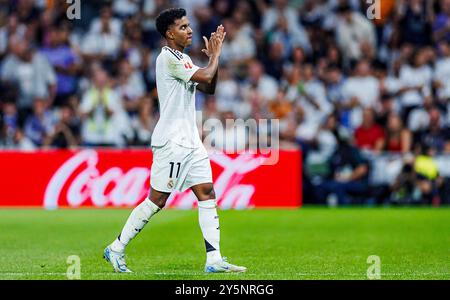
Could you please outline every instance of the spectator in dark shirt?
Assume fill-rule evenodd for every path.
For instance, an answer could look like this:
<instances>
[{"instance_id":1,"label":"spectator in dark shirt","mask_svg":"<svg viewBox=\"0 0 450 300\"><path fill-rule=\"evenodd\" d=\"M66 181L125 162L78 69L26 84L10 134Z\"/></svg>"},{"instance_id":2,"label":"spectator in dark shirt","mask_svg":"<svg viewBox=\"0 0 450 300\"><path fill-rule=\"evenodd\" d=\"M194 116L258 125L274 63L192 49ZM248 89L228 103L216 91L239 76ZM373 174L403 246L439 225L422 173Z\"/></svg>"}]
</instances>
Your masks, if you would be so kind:
<instances>
[{"instance_id":1,"label":"spectator in dark shirt","mask_svg":"<svg viewBox=\"0 0 450 300\"><path fill-rule=\"evenodd\" d=\"M55 120L52 113L48 108L48 101L43 98L35 98L33 105L33 113L27 119L25 123L25 135L37 146L42 146L46 138L53 133L55 124Z\"/></svg>"},{"instance_id":2,"label":"spectator in dark shirt","mask_svg":"<svg viewBox=\"0 0 450 300\"><path fill-rule=\"evenodd\" d=\"M4 144L8 144L11 140L12 141L19 126L19 116L17 108L15 102L10 100L5 100L3 103L1 112L0 116L1 120L0 124L3 124L4 136L3 138Z\"/></svg>"},{"instance_id":3,"label":"spectator in dark shirt","mask_svg":"<svg viewBox=\"0 0 450 300\"><path fill-rule=\"evenodd\" d=\"M438 108L432 107L429 111L429 125L424 129L417 132L415 138L415 149L419 149L423 145L427 146L433 154L437 154L443 152L450 142L450 132L449 128L442 125L440 112Z\"/></svg>"},{"instance_id":4,"label":"spectator in dark shirt","mask_svg":"<svg viewBox=\"0 0 450 300\"><path fill-rule=\"evenodd\" d=\"M400 23L398 29L400 30L401 40L402 43L408 43L412 44L416 46L421 46L430 45L432 41L431 38L432 37L431 32L432 27L430 13L428 3L431 1L421 0L412 0L407 2L406 7L404 7L404 14L400 13Z\"/></svg>"},{"instance_id":5,"label":"spectator in dark shirt","mask_svg":"<svg viewBox=\"0 0 450 300\"><path fill-rule=\"evenodd\" d=\"M19 18L19 21L23 23L30 23L34 25L35 25L39 18L40 13L38 8L35 5L35 1L25 0L19 0L17 1L9 1L12 2L17 2L11 5L14 7L13 9L17 14Z\"/></svg>"},{"instance_id":6,"label":"spectator in dark shirt","mask_svg":"<svg viewBox=\"0 0 450 300\"><path fill-rule=\"evenodd\" d=\"M271 44L270 43L268 56L264 59L264 62L266 73L278 80L281 80L283 73L284 60L283 53L285 46L280 42L275 42Z\"/></svg>"},{"instance_id":7,"label":"spectator in dark shirt","mask_svg":"<svg viewBox=\"0 0 450 300\"><path fill-rule=\"evenodd\" d=\"M438 14L434 22L433 27L433 36L435 43L439 42L440 41L446 41L450 42L450 0L441 0L441 10L440 14Z\"/></svg>"},{"instance_id":8,"label":"spectator in dark shirt","mask_svg":"<svg viewBox=\"0 0 450 300\"><path fill-rule=\"evenodd\" d=\"M369 176L369 164L363 157L360 151L349 143L348 139L341 134L338 138L338 147L329 160L329 165L330 173L327 179L319 188L325 197L335 194L339 205L344 205L351 204L352 202L351 196L368 196L367 194L369 190L368 180Z\"/></svg>"},{"instance_id":9,"label":"spectator in dark shirt","mask_svg":"<svg viewBox=\"0 0 450 300\"><path fill-rule=\"evenodd\" d=\"M395 113L395 98L387 94L383 94L381 97L379 102L380 104L376 113L376 123L379 124L387 124L388 122L389 116L393 113Z\"/></svg>"},{"instance_id":10,"label":"spectator in dark shirt","mask_svg":"<svg viewBox=\"0 0 450 300\"><path fill-rule=\"evenodd\" d=\"M59 120L56 124L52 133L53 134L48 135L44 142L44 146L59 148L72 148L78 146L80 143L80 121L75 116L73 109L69 105L65 105L60 108L59 115Z\"/></svg>"},{"instance_id":11,"label":"spectator in dark shirt","mask_svg":"<svg viewBox=\"0 0 450 300\"><path fill-rule=\"evenodd\" d=\"M198 37L209 36L210 33L214 31L217 26L220 25L220 20L217 15L213 14L213 10L209 7L202 7L197 9L194 13L197 19L199 24L199 28Z\"/></svg>"}]
</instances>

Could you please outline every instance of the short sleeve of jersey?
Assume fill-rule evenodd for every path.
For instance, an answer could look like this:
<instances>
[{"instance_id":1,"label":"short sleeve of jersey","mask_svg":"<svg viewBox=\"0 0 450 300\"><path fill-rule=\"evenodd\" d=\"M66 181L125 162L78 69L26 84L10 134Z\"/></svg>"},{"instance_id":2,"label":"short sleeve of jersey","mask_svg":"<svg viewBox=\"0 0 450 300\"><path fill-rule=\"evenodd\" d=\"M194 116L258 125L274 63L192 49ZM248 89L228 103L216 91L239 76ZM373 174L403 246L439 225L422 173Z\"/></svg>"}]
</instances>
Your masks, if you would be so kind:
<instances>
[{"instance_id":1,"label":"short sleeve of jersey","mask_svg":"<svg viewBox=\"0 0 450 300\"><path fill-rule=\"evenodd\" d=\"M168 71L171 76L177 79L179 79L185 82L189 82L194 73L200 68L193 64L192 60L186 55L181 55L177 53L170 49L165 48L167 52L166 54L168 58L167 60L168 66Z\"/></svg>"}]
</instances>

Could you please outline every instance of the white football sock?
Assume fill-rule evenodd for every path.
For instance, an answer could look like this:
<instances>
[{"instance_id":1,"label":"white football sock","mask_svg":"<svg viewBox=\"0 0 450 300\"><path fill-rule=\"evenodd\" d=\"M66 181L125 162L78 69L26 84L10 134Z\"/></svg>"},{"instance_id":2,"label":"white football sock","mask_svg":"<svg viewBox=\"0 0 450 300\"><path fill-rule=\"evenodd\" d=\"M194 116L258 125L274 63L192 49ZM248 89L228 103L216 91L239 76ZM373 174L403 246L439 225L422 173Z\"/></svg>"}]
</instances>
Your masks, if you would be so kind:
<instances>
[{"instance_id":1,"label":"white football sock","mask_svg":"<svg viewBox=\"0 0 450 300\"><path fill-rule=\"evenodd\" d=\"M111 244L111 250L118 252L123 252L128 244L144 227L152 216L161 210L157 205L147 198L133 210L123 228L121 233L117 239Z\"/></svg>"},{"instance_id":2,"label":"white football sock","mask_svg":"<svg viewBox=\"0 0 450 300\"><path fill-rule=\"evenodd\" d=\"M220 240L220 235L219 220L216 208L216 200L207 200L205 201L198 201L199 221L200 227L204 237L207 255L207 263L213 263L217 261L222 259L219 246Z\"/></svg>"}]
</instances>

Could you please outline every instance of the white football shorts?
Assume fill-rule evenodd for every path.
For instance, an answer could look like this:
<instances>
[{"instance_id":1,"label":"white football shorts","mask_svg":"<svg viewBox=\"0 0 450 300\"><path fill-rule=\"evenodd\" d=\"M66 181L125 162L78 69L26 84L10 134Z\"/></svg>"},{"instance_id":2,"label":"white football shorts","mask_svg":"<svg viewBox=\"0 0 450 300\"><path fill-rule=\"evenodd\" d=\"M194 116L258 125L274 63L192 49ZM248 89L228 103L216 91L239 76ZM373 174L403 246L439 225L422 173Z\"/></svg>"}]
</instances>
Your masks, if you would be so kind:
<instances>
[{"instance_id":1,"label":"white football shorts","mask_svg":"<svg viewBox=\"0 0 450 300\"><path fill-rule=\"evenodd\" d=\"M191 187L203 183L212 183L212 174L209 157L205 148L203 145L194 149L181 146L169 140L164 146L152 146L153 158L153 162L151 168L150 183L152 188L158 191L163 192L170 193L174 191L180 191L182 192Z\"/></svg>"}]
</instances>

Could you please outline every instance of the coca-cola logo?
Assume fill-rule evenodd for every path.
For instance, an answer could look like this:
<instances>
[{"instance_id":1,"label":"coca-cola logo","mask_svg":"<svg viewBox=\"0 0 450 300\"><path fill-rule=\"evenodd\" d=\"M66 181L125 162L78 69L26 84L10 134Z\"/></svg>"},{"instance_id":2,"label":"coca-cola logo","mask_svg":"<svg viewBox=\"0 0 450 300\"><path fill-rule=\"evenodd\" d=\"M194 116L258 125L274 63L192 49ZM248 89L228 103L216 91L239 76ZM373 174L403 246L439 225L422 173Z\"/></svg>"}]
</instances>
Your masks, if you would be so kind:
<instances>
[{"instance_id":1,"label":"coca-cola logo","mask_svg":"<svg viewBox=\"0 0 450 300\"><path fill-rule=\"evenodd\" d=\"M142 167L134 167L126 171L118 166L111 167L102 172L98 169L99 155L96 150L82 150L71 157L54 173L46 188L44 198L44 207L48 209L57 209L63 201L70 207L78 207L89 202L96 207L115 206L134 206L148 194L148 181L150 177L150 169ZM219 165L223 170L214 182L218 206L224 209L233 208L240 209L253 206L252 197L256 188L250 184L242 184L241 181L245 174L254 170L263 164L266 158L262 156L243 153L234 158L216 152L210 155L210 160ZM196 206L197 201L194 194L189 190L182 193L174 192L168 200L166 207L189 209Z\"/></svg>"}]
</instances>

